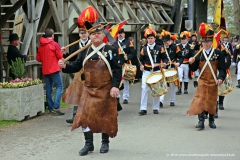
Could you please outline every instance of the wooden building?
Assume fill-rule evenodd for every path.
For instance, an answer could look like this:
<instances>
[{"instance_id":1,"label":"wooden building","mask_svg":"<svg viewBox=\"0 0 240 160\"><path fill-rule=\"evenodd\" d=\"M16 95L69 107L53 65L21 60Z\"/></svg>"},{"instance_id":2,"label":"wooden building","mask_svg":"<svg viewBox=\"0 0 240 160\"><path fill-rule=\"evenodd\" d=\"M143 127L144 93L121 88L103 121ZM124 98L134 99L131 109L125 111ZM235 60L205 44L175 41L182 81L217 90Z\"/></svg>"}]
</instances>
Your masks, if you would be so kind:
<instances>
[{"instance_id":1,"label":"wooden building","mask_svg":"<svg viewBox=\"0 0 240 160\"><path fill-rule=\"evenodd\" d=\"M1 8L0 9L1 13L0 18L0 55L0 81L8 81L8 70L9 68L6 59L7 46L9 45L8 39L9 33L17 33L19 36L22 43L19 47L22 54L27 54L29 58L26 64L29 77L35 78L39 77L41 72L40 67L42 66L35 60L38 44L38 40L46 28L54 28L56 40L62 47L78 39L77 22L77 18L83 9L90 5L94 6L97 10L99 14L100 23L105 24L111 22L112 24L116 24L128 18L131 18L124 27L127 37L132 36L135 41L135 48L139 49L139 42L142 37L142 33L148 24L152 24L154 29L159 33L164 28L173 25L173 8L174 0L96 0L1 0L0 3ZM175 12L179 11L175 7Z\"/></svg>"}]
</instances>

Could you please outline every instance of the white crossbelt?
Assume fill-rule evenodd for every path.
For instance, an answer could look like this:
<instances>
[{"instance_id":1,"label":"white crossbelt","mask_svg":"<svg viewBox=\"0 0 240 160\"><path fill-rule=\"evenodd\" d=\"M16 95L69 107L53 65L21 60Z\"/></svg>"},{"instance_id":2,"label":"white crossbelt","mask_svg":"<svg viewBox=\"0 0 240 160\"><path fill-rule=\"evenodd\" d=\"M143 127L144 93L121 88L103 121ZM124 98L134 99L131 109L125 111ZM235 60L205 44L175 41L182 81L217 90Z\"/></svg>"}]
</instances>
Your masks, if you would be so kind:
<instances>
[{"instance_id":1,"label":"white crossbelt","mask_svg":"<svg viewBox=\"0 0 240 160\"><path fill-rule=\"evenodd\" d=\"M152 71L153 71L154 65L152 57L149 50L149 46L147 46L147 51L150 61L152 67Z\"/></svg>"},{"instance_id":2,"label":"white crossbelt","mask_svg":"<svg viewBox=\"0 0 240 160\"><path fill-rule=\"evenodd\" d=\"M126 54L123 49L118 40L118 45L121 50L124 54L125 56Z\"/></svg>"},{"instance_id":3,"label":"white crossbelt","mask_svg":"<svg viewBox=\"0 0 240 160\"><path fill-rule=\"evenodd\" d=\"M96 53L102 58L105 63L106 64L112 78L112 72L111 67L108 61L102 54L99 50L105 46L105 43L102 43L100 46L96 47L92 45L91 46L93 50L84 60L83 63L83 68L87 60L91 57Z\"/></svg>"},{"instance_id":4,"label":"white crossbelt","mask_svg":"<svg viewBox=\"0 0 240 160\"><path fill-rule=\"evenodd\" d=\"M209 56L210 57L207 57L205 52L203 49L203 54L206 60L206 61L198 77L197 81L198 81L206 67L208 65L210 69L214 79L216 82L217 84L217 79L212 67L211 62L210 64L210 59L212 56L214 52L214 50L213 48Z\"/></svg>"}]
</instances>

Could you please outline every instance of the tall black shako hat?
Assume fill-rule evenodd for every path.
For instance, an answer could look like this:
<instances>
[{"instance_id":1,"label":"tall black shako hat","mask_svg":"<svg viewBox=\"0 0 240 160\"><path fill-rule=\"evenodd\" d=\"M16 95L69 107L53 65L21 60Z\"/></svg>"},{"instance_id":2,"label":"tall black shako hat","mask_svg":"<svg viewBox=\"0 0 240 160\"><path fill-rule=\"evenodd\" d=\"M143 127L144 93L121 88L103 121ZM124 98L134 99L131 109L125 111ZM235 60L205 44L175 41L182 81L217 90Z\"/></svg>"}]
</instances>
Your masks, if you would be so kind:
<instances>
[{"instance_id":1,"label":"tall black shako hat","mask_svg":"<svg viewBox=\"0 0 240 160\"><path fill-rule=\"evenodd\" d=\"M81 26L81 27L87 29L85 30L89 32L89 34L90 34L94 32L100 31L104 29L103 28L101 24L99 22L98 17L98 13L94 7L93 6L89 6L83 10L81 14L78 18L78 25Z\"/></svg>"},{"instance_id":2,"label":"tall black shako hat","mask_svg":"<svg viewBox=\"0 0 240 160\"><path fill-rule=\"evenodd\" d=\"M214 35L214 31L212 27L205 23L201 23L199 27L199 33L201 37L201 39L199 40L204 41L209 41L213 40Z\"/></svg>"}]
</instances>

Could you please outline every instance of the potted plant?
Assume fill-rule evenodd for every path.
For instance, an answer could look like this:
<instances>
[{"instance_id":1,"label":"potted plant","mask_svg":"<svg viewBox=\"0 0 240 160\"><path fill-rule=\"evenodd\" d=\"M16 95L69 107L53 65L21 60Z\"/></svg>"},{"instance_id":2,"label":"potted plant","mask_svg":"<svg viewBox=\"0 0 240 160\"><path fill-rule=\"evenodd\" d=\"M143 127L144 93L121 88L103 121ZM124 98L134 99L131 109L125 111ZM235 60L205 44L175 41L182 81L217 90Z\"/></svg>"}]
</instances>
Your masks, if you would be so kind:
<instances>
[{"instance_id":1,"label":"potted plant","mask_svg":"<svg viewBox=\"0 0 240 160\"><path fill-rule=\"evenodd\" d=\"M45 111L44 104L44 93L42 81L39 79L34 79L26 77L24 79L25 71L24 66L24 62L21 58L17 58L15 62L12 62L11 68L12 72L17 78L8 82L6 82L0 83L0 119L7 120L14 120L21 121L26 118L32 117L44 112Z\"/></svg>"}]
</instances>

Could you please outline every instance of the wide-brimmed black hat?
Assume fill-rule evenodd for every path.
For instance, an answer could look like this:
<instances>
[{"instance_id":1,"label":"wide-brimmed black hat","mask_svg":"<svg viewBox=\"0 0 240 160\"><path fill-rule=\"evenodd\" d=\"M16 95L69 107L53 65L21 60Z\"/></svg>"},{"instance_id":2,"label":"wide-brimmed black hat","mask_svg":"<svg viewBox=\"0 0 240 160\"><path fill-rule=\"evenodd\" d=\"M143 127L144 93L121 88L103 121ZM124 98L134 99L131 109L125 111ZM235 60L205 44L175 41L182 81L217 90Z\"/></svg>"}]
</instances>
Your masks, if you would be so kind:
<instances>
[{"instance_id":1,"label":"wide-brimmed black hat","mask_svg":"<svg viewBox=\"0 0 240 160\"><path fill-rule=\"evenodd\" d=\"M209 41L213 40L214 35L214 31L212 27L205 23L201 23L199 27L199 33L201 37L201 39L199 40L204 41Z\"/></svg>"},{"instance_id":2,"label":"wide-brimmed black hat","mask_svg":"<svg viewBox=\"0 0 240 160\"><path fill-rule=\"evenodd\" d=\"M13 33L9 35L9 40L7 41L11 41L10 42L15 40L19 40L19 38L17 34L15 33Z\"/></svg>"}]
</instances>

